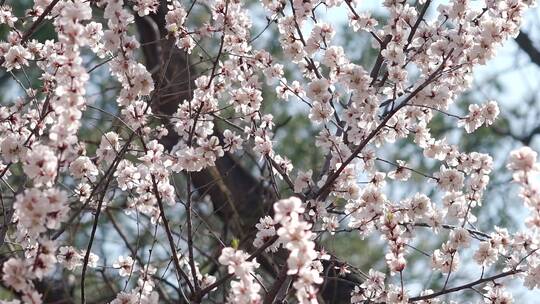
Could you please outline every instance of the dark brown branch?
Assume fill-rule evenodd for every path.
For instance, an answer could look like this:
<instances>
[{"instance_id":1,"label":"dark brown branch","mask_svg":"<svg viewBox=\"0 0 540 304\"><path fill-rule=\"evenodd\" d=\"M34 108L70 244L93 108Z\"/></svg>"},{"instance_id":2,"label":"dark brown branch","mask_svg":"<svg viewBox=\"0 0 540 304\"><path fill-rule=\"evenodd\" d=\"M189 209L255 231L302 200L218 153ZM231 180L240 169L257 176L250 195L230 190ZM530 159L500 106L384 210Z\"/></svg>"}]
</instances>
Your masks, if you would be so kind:
<instances>
[{"instance_id":1,"label":"dark brown branch","mask_svg":"<svg viewBox=\"0 0 540 304\"><path fill-rule=\"evenodd\" d=\"M85 294L85 284L86 274L88 266L90 254L97 229L97 227L104 199L107 192L107 189L112 180L112 178L120 161L121 157L117 157L124 154L135 136L135 133L132 133L130 137L117 156L114 163L111 166L108 171L109 175L104 177L106 181L103 188L97 205L92 228L89 241L87 247L83 262L81 277L81 303L86 303Z\"/></svg>"},{"instance_id":2,"label":"dark brown branch","mask_svg":"<svg viewBox=\"0 0 540 304\"><path fill-rule=\"evenodd\" d=\"M509 276L522 272L522 270L518 269L515 269L508 271L495 275L488 277L482 278L472 282L451 288L446 289L427 295L414 297L409 299L409 302L414 302L431 299L439 297L439 296L471 288L477 285L488 282L492 281Z\"/></svg>"},{"instance_id":3,"label":"dark brown branch","mask_svg":"<svg viewBox=\"0 0 540 304\"><path fill-rule=\"evenodd\" d=\"M386 125L390 118L402 108L421 91L431 83L441 76L447 60L444 60L436 71L432 74L418 87L405 98L400 105L396 106L393 110L389 112L377 127L356 147L352 153L335 172L331 174L325 183L315 195L315 198L320 199L326 199L334 182L349 163L351 163L358 155L369 143Z\"/></svg>"},{"instance_id":4,"label":"dark brown branch","mask_svg":"<svg viewBox=\"0 0 540 304\"><path fill-rule=\"evenodd\" d=\"M539 66L540 66L540 52L534 45L528 34L522 31L521 30L519 34L515 39L515 40L520 49L524 51L529 57L532 62Z\"/></svg>"}]
</instances>

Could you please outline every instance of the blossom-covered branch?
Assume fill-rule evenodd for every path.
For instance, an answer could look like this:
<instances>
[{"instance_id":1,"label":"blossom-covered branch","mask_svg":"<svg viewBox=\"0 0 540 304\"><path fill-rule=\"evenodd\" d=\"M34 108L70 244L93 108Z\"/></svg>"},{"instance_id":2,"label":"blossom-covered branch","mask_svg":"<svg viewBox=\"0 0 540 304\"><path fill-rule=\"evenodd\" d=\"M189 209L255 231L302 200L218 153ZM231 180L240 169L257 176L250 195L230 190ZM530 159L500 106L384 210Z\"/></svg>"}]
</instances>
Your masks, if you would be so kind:
<instances>
[{"instance_id":1,"label":"blossom-covered branch","mask_svg":"<svg viewBox=\"0 0 540 304\"><path fill-rule=\"evenodd\" d=\"M526 206L530 215L520 229L476 227L494 167L493 156L462 148L453 137L444 137L431 130L435 117L447 116L462 135L494 124L501 110L494 100L469 105L467 113L461 113L454 103L470 88L475 67L487 64L504 42L518 34L524 12L535 3L531 0L471 1L382 1L379 12L365 10L360 0L181 1L177 0L38 0L21 12L3 1L0 7L0 23L7 33L0 44L0 67L12 88L0 106L0 199L4 221L1 230L1 280L9 297L5 303L52 303L49 280L61 280L71 287L53 293L64 302L167 303L342 303L422 303L463 302L466 290L474 290L484 303L511 303L514 297L505 286L511 279L530 289L540 287L540 255L538 251L540 212L537 153L526 146L513 151L505 163L520 194L510 204ZM334 252L327 239L345 235L378 245L380 262L359 266ZM307 167L286 149L297 144L287 132L287 124L301 116L306 141L315 159ZM371 41L364 47L373 55L360 59L339 42L345 33L355 41ZM413 267L419 263L418 252L435 291L415 282ZM406 146L428 167L413 158L395 159L388 152ZM341 29L334 17L345 11L347 24ZM40 38L39 30L50 26L51 38ZM413 182L425 184L418 192L409 191ZM298 115L281 123L282 112Z\"/></svg>"}]
</instances>

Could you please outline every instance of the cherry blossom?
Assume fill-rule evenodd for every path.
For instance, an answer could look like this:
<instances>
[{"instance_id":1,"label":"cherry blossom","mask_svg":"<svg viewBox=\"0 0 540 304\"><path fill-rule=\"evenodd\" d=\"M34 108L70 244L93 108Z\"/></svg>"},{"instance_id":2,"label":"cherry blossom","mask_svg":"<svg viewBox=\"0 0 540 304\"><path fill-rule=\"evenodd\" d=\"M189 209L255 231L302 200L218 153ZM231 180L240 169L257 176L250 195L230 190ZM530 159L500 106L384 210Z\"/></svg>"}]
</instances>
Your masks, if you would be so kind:
<instances>
[{"instance_id":1,"label":"cherry blossom","mask_svg":"<svg viewBox=\"0 0 540 304\"><path fill-rule=\"evenodd\" d=\"M457 137L494 125L502 110L494 100L469 104L466 114L452 114L461 95L471 89L475 68L489 63L504 42L518 35L524 13L536 1L442 1L381 1L382 13L364 10L362 0L299 1L255 1L224 0L187 2L175 0L37 0L22 13L3 3L0 7L0 22L6 30L5 41L0 42L0 66L16 87L0 107L0 186L4 224L2 245L7 249L2 266L2 283L16 298L11 303L42 303L47 297L42 287L65 275L82 302L91 301L88 288L93 281L111 283L111 303L209 302L246 303L294 302L315 304L324 298L329 285L347 283L351 303L442 303L447 295L474 289L484 303L512 303L514 296L506 281L517 281L531 290L540 287L540 257L538 239L540 211L537 152L524 146L509 153L505 167L514 177L508 184L518 190L510 205L523 204L528 214L521 228L489 227L478 213L487 204L492 170L500 165L497 155L475 152L460 146ZM362 268L339 256L326 241L345 235L380 244L379 262ZM307 166L287 151L297 135L288 133L284 113L307 124L302 134L316 158ZM419 263L412 252L419 252L427 275L443 279L440 289L429 289L409 280ZM365 40L365 51L374 54L373 62L366 63L341 42L346 35ZM434 119L447 116L457 127L456 136L432 131ZM401 155L395 160L392 151L402 149L405 144L421 159ZM50 38L37 37L36 31L47 25L55 34ZM341 28L331 16L342 12L347 19ZM271 51L260 37L267 36L276 44ZM481 274L466 273L469 266L482 268ZM410 191L413 182L423 186Z\"/></svg>"}]
</instances>

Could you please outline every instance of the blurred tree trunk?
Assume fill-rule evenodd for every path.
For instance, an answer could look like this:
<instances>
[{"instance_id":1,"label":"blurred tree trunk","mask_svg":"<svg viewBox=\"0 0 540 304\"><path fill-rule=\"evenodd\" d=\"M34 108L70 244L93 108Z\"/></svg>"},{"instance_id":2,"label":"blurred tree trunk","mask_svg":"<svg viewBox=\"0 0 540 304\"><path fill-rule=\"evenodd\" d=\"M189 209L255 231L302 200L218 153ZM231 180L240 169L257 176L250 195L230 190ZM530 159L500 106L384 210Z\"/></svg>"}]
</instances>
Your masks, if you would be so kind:
<instances>
[{"instance_id":1,"label":"blurred tree trunk","mask_svg":"<svg viewBox=\"0 0 540 304\"><path fill-rule=\"evenodd\" d=\"M224 157L217 160L215 167L205 169L191 174L193 184L198 192L208 194L218 215L232 230L235 236L241 237L252 231L259 218L265 214L266 210L276 199L272 192L267 190L260 181L244 168L242 164L229 153L225 153ZM152 97L152 113L169 116L175 113L180 103L191 98L196 72L191 69L187 55L175 47L173 39L167 38L165 26L166 1L162 1L162 5L157 13L142 18L137 16L136 21L146 65L148 70L152 72L156 87L157 96ZM179 139L178 135L169 126L169 134L160 142L169 150L178 143ZM220 130L216 126L215 130L217 137L221 136Z\"/></svg>"}]
</instances>

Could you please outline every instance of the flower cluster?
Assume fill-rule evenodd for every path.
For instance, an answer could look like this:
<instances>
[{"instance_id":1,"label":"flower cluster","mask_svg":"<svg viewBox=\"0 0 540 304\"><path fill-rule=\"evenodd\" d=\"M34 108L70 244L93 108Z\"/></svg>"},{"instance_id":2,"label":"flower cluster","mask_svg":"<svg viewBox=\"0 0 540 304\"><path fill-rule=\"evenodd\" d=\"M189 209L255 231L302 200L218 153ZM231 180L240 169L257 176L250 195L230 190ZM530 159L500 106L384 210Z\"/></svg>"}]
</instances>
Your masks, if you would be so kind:
<instances>
[{"instance_id":1,"label":"flower cluster","mask_svg":"<svg viewBox=\"0 0 540 304\"><path fill-rule=\"evenodd\" d=\"M40 233L47 231L47 229L56 229L60 228L60 224L67 219L69 208L67 208L67 195L65 191L60 190L53 188L49 188L45 190L41 190L36 188L32 188L24 191L24 193L17 196L14 207L16 211L15 215L21 228L21 236L24 236L24 231L34 238L38 237Z\"/></svg>"},{"instance_id":2,"label":"flower cluster","mask_svg":"<svg viewBox=\"0 0 540 304\"><path fill-rule=\"evenodd\" d=\"M530 289L536 288L540 287L540 267L537 259L540 257L538 250L538 235L540 224L540 186L536 180L539 170L539 166L537 162L537 153L528 147L523 147L511 152L507 166L513 173L514 181L520 186L519 196L523 201L525 206L529 209L530 215L525 221L526 225L529 229L521 233L512 239L509 238L505 245L509 245L512 254L509 267L517 268L525 260L523 256L527 257L525 267L521 270L525 272L524 281L524 285Z\"/></svg>"},{"instance_id":3,"label":"flower cluster","mask_svg":"<svg viewBox=\"0 0 540 304\"><path fill-rule=\"evenodd\" d=\"M499 108L496 102L490 101L481 107L475 104L469 105L469 114L458 123L464 127L467 133L471 133L484 124L488 126L492 124L499 114L500 112Z\"/></svg>"},{"instance_id":4,"label":"flower cluster","mask_svg":"<svg viewBox=\"0 0 540 304\"><path fill-rule=\"evenodd\" d=\"M240 250L236 250L230 247L225 247L221 252L219 259L219 263L226 266L229 274L234 274L235 279L236 277L240 281L231 281L231 291L227 298L227 302L230 303L251 304L260 303L261 299L261 295L259 294L261 287L259 283L257 283L254 277L254 270L260 266L255 260L251 260L248 254Z\"/></svg>"},{"instance_id":5,"label":"flower cluster","mask_svg":"<svg viewBox=\"0 0 540 304\"><path fill-rule=\"evenodd\" d=\"M51 275L55 268L57 262L64 264L68 268L81 265L81 255L71 248L64 247L60 248L58 256L54 255L57 249L57 244L53 241L42 239L38 245L32 245L27 248L25 259L13 257L3 263L2 274L2 279L6 286L16 291L22 295L22 301L25 303L42 303L42 296L36 289L35 282L43 280L47 275ZM99 257L91 252L88 267L96 267Z\"/></svg>"},{"instance_id":6,"label":"flower cluster","mask_svg":"<svg viewBox=\"0 0 540 304\"><path fill-rule=\"evenodd\" d=\"M274 221L281 226L277 231L280 241L286 249L290 251L287 261L287 265L288 269L287 274L296 276L295 282L293 283L299 303L316 303L318 287L316 287L324 281L320 275L321 264L318 260L319 255L315 248L315 243L312 239L314 236L310 229L312 225L303 219L303 214L304 210L301 200L295 197L281 200L274 204Z\"/></svg>"}]
</instances>

